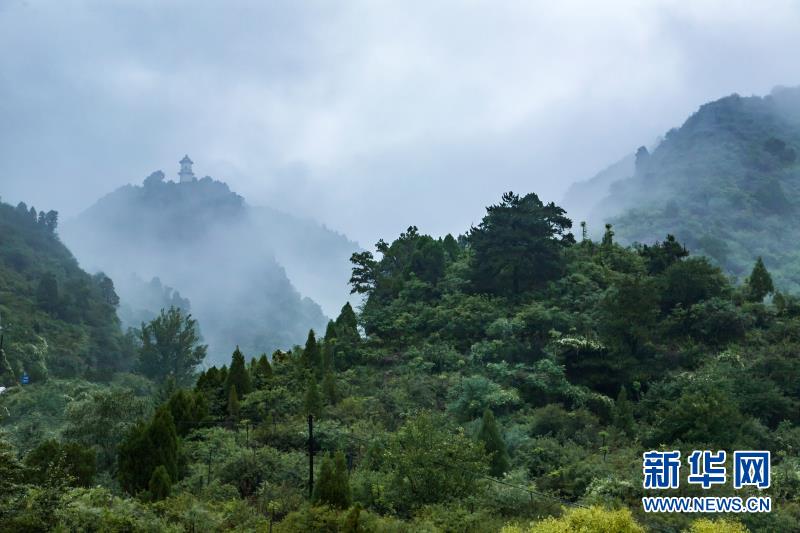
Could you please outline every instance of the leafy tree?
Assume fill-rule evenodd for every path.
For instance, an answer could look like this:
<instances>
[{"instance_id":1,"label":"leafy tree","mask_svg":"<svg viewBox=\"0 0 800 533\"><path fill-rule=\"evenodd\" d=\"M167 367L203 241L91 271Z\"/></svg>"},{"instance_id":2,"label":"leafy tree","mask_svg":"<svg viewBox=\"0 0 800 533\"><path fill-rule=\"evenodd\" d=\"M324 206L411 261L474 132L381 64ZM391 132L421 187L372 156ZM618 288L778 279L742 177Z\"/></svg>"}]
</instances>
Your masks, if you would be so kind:
<instances>
[{"instance_id":1,"label":"leafy tree","mask_svg":"<svg viewBox=\"0 0 800 533\"><path fill-rule=\"evenodd\" d=\"M63 431L64 438L96 451L99 470L110 470L114 468L118 454L118 447L139 419L152 416L150 398L137 397L133 390L116 387L100 389L86 394L70 402L66 409L67 424Z\"/></svg>"},{"instance_id":2,"label":"leafy tree","mask_svg":"<svg viewBox=\"0 0 800 533\"><path fill-rule=\"evenodd\" d=\"M44 225L50 233L55 233L57 229L58 223L58 212L53 210L49 210L44 216Z\"/></svg>"},{"instance_id":3,"label":"leafy tree","mask_svg":"<svg viewBox=\"0 0 800 533\"><path fill-rule=\"evenodd\" d=\"M251 377L246 365L244 356L237 346L232 355L232 359L227 378L226 386L227 390L234 386L236 387L237 394L244 396L252 391Z\"/></svg>"},{"instance_id":4,"label":"leafy tree","mask_svg":"<svg viewBox=\"0 0 800 533\"><path fill-rule=\"evenodd\" d=\"M693 521L686 533L749 533L749 531L744 525L737 521L723 518L715 520L705 518L701 518Z\"/></svg>"},{"instance_id":5,"label":"leafy tree","mask_svg":"<svg viewBox=\"0 0 800 533\"><path fill-rule=\"evenodd\" d=\"M16 450L8 441L2 433L0 433L0 524L7 523L10 517L12 508L10 503L23 493L24 489L22 485L25 478L25 469L18 459Z\"/></svg>"},{"instance_id":6,"label":"leafy tree","mask_svg":"<svg viewBox=\"0 0 800 533\"><path fill-rule=\"evenodd\" d=\"M648 266L648 270L650 274L659 274L665 270L674 263L681 260L689 255L688 250L678 242L673 235L668 235L664 241L655 243L651 246L645 245L640 249L639 254L647 260Z\"/></svg>"},{"instance_id":7,"label":"leafy tree","mask_svg":"<svg viewBox=\"0 0 800 533\"><path fill-rule=\"evenodd\" d=\"M573 235L567 231L573 226L564 210L553 203L543 204L536 194L531 193L521 198L512 192L503 194L501 203L487 208L487 214L479 225L470 231L468 239L474 254L472 266L472 280L476 289L481 292L514 295L538 287L562 274L563 266L563 248L575 242Z\"/></svg>"},{"instance_id":8,"label":"leafy tree","mask_svg":"<svg viewBox=\"0 0 800 533\"><path fill-rule=\"evenodd\" d=\"M171 491L172 481L169 474L163 465L159 465L153 472L148 483L148 489L151 499L155 501L159 501L168 497Z\"/></svg>"},{"instance_id":9,"label":"leafy tree","mask_svg":"<svg viewBox=\"0 0 800 533\"><path fill-rule=\"evenodd\" d=\"M322 410L322 402L317 383L313 373L308 379L304 399L304 410L305 414L309 414L318 417Z\"/></svg>"},{"instance_id":10,"label":"leafy tree","mask_svg":"<svg viewBox=\"0 0 800 533\"><path fill-rule=\"evenodd\" d=\"M559 518L548 518L531 524L527 530L516 526L508 526L502 529L502 533L581 533L585 532L602 533L644 533L645 529L637 523L628 509L606 510L596 506L586 508L572 508Z\"/></svg>"},{"instance_id":11,"label":"leafy tree","mask_svg":"<svg viewBox=\"0 0 800 533\"><path fill-rule=\"evenodd\" d=\"M73 442L62 444L55 440L51 439L41 443L26 456L24 462L29 471L28 479L38 484L44 484L51 474L51 470L55 467L62 468L74 485L86 487L91 486L96 472L96 459L94 450Z\"/></svg>"},{"instance_id":12,"label":"leafy tree","mask_svg":"<svg viewBox=\"0 0 800 533\"><path fill-rule=\"evenodd\" d=\"M761 257L759 256L747 281L748 295L749 300L755 302L761 302L769 294L775 291L772 278L765 266Z\"/></svg>"},{"instance_id":13,"label":"leafy tree","mask_svg":"<svg viewBox=\"0 0 800 533\"><path fill-rule=\"evenodd\" d=\"M729 291L729 283L718 267L714 266L704 257L695 257L675 262L665 269L662 275L661 307L664 312L668 312L678 305L687 308L706 299L722 296Z\"/></svg>"},{"instance_id":14,"label":"leafy tree","mask_svg":"<svg viewBox=\"0 0 800 533\"><path fill-rule=\"evenodd\" d=\"M331 458L329 454L324 457L320 469L320 473L314 487L313 496L313 501L318 504L325 504L340 509L346 509L350 504L351 496L348 475L345 458L343 453L340 451L336 453L335 458Z\"/></svg>"},{"instance_id":15,"label":"leafy tree","mask_svg":"<svg viewBox=\"0 0 800 533\"><path fill-rule=\"evenodd\" d=\"M478 439L483 442L485 451L490 455L490 474L496 477L501 477L510 467L510 463L505 443L502 438L493 414L490 409L484 410L481 426L478 435Z\"/></svg>"},{"instance_id":16,"label":"leafy tree","mask_svg":"<svg viewBox=\"0 0 800 533\"><path fill-rule=\"evenodd\" d=\"M351 293L356 293L361 294L370 293L375 289L377 282L377 269L378 263L376 262L372 253L368 251L353 253L350 260L353 265L352 274L349 283L351 286Z\"/></svg>"},{"instance_id":17,"label":"leafy tree","mask_svg":"<svg viewBox=\"0 0 800 533\"><path fill-rule=\"evenodd\" d=\"M179 386L188 386L194 381L195 369L206 356L207 346L199 344L199 337L196 320L192 319L190 315L184 315L179 308L171 307L168 311L162 310L158 316L147 324L143 324L140 332L141 346L139 353L139 367L143 374L159 382L164 382L171 374Z\"/></svg>"},{"instance_id":18,"label":"leafy tree","mask_svg":"<svg viewBox=\"0 0 800 533\"><path fill-rule=\"evenodd\" d=\"M390 460L386 465L392 474L393 487L399 492L400 504L409 509L461 498L477 493L480 476L488 470L485 453L481 445L465 436L462 429L452 431L442 417L424 411L410 419L391 436L386 456Z\"/></svg>"}]
</instances>

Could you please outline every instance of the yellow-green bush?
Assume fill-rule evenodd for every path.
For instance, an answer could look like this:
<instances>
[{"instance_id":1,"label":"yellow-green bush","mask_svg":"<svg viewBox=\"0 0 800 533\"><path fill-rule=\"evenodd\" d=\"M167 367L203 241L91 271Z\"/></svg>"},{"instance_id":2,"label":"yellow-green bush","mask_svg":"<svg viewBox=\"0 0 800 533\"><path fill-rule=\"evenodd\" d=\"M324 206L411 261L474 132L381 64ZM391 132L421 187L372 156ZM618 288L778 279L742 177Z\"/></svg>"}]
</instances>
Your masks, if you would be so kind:
<instances>
[{"instance_id":1,"label":"yellow-green bush","mask_svg":"<svg viewBox=\"0 0 800 533\"><path fill-rule=\"evenodd\" d=\"M690 528L686 530L686 533L748 533L749 530L742 524L736 521L724 519L714 520L704 518L696 520L691 524Z\"/></svg>"},{"instance_id":2,"label":"yellow-green bush","mask_svg":"<svg viewBox=\"0 0 800 533\"><path fill-rule=\"evenodd\" d=\"M560 518L548 518L544 520L531 523L527 530L517 526L505 526L501 533L644 533L644 529L635 521L628 509L614 510L608 510L594 506L586 509L574 509L567 512Z\"/></svg>"}]
</instances>

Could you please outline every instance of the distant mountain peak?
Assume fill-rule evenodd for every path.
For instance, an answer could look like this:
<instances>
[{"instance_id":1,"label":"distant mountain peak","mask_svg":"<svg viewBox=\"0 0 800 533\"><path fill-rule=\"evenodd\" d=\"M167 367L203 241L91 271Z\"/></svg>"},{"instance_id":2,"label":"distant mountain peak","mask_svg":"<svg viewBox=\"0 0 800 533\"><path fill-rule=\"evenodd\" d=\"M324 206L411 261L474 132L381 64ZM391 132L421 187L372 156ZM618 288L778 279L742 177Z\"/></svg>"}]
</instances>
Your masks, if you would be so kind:
<instances>
[{"instance_id":1,"label":"distant mountain peak","mask_svg":"<svg viewBox=\"0 0 800 533\"><path fill-rule=\"evenodd\" d=\"M761 256L774 275L781 290L800 291L800 261L788 243L800 239L800 227L797 223L800 204L800 88L776 87L769 95L745 97L735 94L704 104L680 126L667 132L662 142L644 157L637 158L632 173L630 165L612 182L602 172L595 180L574 185L565 204L578 203L580 191L607 189L606 194L594 198L591 207L582 206L590 215L590 227L600 228L606 222L612 223L619 241L649 243L672 233L693 252L709 256L731 273L740 277L747 275L757 257Z\"/></svg>"}]
</instances>

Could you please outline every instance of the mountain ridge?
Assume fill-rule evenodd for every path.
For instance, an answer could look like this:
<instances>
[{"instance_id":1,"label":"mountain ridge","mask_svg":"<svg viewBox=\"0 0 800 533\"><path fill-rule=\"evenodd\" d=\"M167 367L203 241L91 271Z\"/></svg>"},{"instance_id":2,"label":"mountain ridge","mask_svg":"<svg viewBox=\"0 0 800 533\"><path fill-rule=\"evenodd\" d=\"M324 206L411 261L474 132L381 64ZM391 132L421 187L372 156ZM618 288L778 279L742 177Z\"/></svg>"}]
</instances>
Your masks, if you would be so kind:
<instances>
[{"instance_id":1,"label":"mountain ridge","mask_svg":"<svg viewBox=\"0 0 800 533\"><path fill-rule=\"evenodd\" d=\"M64 226L64 234L79 259L90 268L109 272L118 283L123 307L134 300L142 285L128 282L133 274L146 283L156 278L190 306L210 347L210 362L226 357L238 344L248 353L257 354L301 342L310 328L323 329L328 319L307 290L299 291L284 265L293 267L304 288L336 287L329 280L336 275L341 279L341 290L319 291L324 298L341 304L345 297L349 255L358 248L355 243L310 221L305 221L271 208L251 206L225 183L208 177L180 183L165 180L163 171L155 171L140 185L126 185L104 196ZM147 317L144 309L131 309L130 316ZM305 257L313 259L307 269L300 268ZM320 261L329 263L328 268L318 269ZM152 316L159 309L147 309ZM165 292L165 301L173 297Z\"/></svg>"}]
</instances>

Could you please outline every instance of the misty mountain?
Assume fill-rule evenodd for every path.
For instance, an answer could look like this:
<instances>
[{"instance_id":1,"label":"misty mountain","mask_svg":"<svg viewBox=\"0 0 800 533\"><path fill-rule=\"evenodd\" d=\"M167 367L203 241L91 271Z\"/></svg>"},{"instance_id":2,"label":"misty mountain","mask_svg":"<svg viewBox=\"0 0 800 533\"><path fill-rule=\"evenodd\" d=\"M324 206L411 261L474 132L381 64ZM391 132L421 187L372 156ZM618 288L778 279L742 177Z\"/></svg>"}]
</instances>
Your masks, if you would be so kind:
<instances>
[{"instance_id":1,"label":"misty mountain","mask_svg":"<svg viewBox=\"0 0 800 533\"><path fill-rule=\"evenodd\" d=\"M81 269L73 256L57 237L57 213L38 213L21 202L16 208L0 202L0 329L3 334L3 350L0 354L0 385L8 385L19 380L25 371L33 383L43 381L49 376L75 376L105 378L129 365L115 309L118 300L111 280L103 274L90 275Z\"/></svg>"},{"instance_id":2,"label":"misty mountain","mask_svg":"<svg viewBox=\"0 0 800 533\"><path fill-rule=\"evenodd\" d=\"M572 184L565 194L562 204L567 210L575 223L596 218L596 212L607 207L605 204L612 199L608 195L612 184L620 180L630 178L635 172L635 154L629 154L600 172L590 179Z\"/></svg>"},{"instance_id":3,"label":"misty mountain","mask_svg":"<svg viewBox=\"0 0 800 533\"><path fill-rule=\"evenodd\" d=\"M748 275L757 257L761 256L783 290L800 291L800 252L786 244L800 239L800 163L796 154L800 147L800 88L777 88L765 97L730 96L705 104L680 127L670 130L652 153L640 147L630 174L611 183L606 194L595 198L594 204L588 207L590 228L596 236L606 221L612 223L616 238L624 242L650 243L671 233L695 253L707 255L740 279ZM572 195L596 185L592 180L574 185ZM573 206L576 202L571 197L566 203Z\"/></svg>"},{"instance_id":4,"label":"misty mountain","mask_svg":"<svg viewBox=\"0 0 800 533\"><path fill-rule=\"evenodd\" d=\"M227 358L236 345L251 356L304 341L309 329L323 330L328 319L316 299L326 302L332 310L346 301L350 254L358 248L356 244L322 226L267 207L251 207L224 183L207 177L198 180L191 175L181 175L181 182L167 181L160 170L147 177L141 186L128 185L111 192L64 226L62 234L86 269L106 272L115 280L121 300L120 314L125 326L138 326L141 320L154 316L160 308L174 305L190 311L198 320L205 342L209 343L209 362Z\"/></svg>"}]
</instances>

